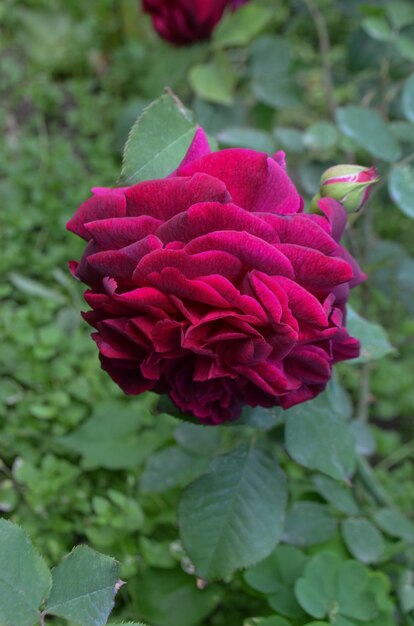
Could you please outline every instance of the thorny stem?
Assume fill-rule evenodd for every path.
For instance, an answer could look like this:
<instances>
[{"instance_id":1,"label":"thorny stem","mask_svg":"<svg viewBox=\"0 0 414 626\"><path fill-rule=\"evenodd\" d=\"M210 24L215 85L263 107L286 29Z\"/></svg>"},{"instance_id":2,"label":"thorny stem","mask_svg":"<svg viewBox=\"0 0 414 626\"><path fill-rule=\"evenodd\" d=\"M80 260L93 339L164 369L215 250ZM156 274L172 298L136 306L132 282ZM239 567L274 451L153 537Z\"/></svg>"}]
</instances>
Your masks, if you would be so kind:
<instances>
[{"instance_id":1,"label":"thorny stem","mask_svg":"<svg viewBox=\"0 0 414 626\"><path fill-rule=\"evenodd\" d=\"M327 28L325 19L314 0L304 0L310 14L314 23L318 38L324 76L324 84L329 112L332 121L335 121L336 115L336 104L334 96L334 88L332 76L332 68L330 58L330 44L329 33Z\"/></svg>"}]
</instances>

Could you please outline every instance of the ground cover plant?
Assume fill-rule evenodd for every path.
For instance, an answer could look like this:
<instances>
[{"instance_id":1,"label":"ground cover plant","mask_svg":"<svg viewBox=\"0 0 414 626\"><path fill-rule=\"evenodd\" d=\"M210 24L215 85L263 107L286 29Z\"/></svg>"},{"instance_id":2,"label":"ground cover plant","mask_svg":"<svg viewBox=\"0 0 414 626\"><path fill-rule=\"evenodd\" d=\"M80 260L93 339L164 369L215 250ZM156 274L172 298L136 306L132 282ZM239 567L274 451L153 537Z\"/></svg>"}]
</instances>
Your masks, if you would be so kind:
<instances>
[{"instance_id":1,"label":"ground cover plant","mask_svg":"<svg viewBox=\"0 0 414 626\"><path fill-rule=\"evenodd\" d=\"M0 625L142 623L151 626L323 626L414 624L413 415L413 298L414 10L410 3L313 0L225 2L213 16L197 1L190 22L185 1L175 3L174 22L162 1L83 2L7 1L0 9L1 125L0 180L2 208L0 387ZM131 228L114 230L114 209L124 196L104 197L102 188L139 187L134 212L148 180L176 175L148 190L147 204L157 195L164 211L173 203L172 185L189 175L213 177L217 195L192 189L191 200L234 206L231 228L260 238L260 256L272 245L288 253L280 219L263 218L278 201L276 214L296 215L307 227L295 230L293 246L310 249L304 237L313 228L313 246L328 259L338 259L338 233L332 238L332 214L343 215L336 201L344 205L349 219L340 242L369 278L347 293L347 320L341 359L312 357L286 366L290 379L268 378L272 393L256 377L268 358L262 339L272 340L270 329L253 343L262 361L245 386L245 369L225 396L176 381L181 355L174 353L176 367L160 383L159 364L145 370L146 388L130 388L130 377L114 372L115 351L128 348L103 330L101 313L96 276L79 275L97 294L87 321L95 325L105 370L131 395L127 396L99 366L98 351L79 312L88 310L81 285L71 278L66 261L81 258L86 244L64 229L95 186L99 216L71 224L86 237L110 237L89 255L111 251L110 269L102 274L120 282L129 276L116 271L116 253L137 240ZM162 273L185 246L194 246L206 233L193 231L189 213L176 225L166 213L146 236L160 238L174 253L150 271ZM295 268L296 292L290 290L293 275L285 275L279 304L301 324L304 306L321 297L320 286L301 284L318 273L305 267L306 254ZM262 303L273 272L256 258L250 270L257 278L240 295ZM283 173L281 153L269 166L266 156L285 151L287 168L276 189L260 178L261 166ZM250 239L217 266L229 281L242 252L254 250ZM240 324L230 360L233 365L246 355ZM354 280L347 272L350 255L333 272L342 286ZM291 381L300 366L313 375L301 389ZM209 248L226 255L231 244L209 238ZM239 154L226 171L227 158L213 169L207 164L225 154ZM161 284L163 292L186 282L175 275ZM140 289L156 279L141 267ZM206 335L195 334L191 350L205 345ZM192 156L177 170L196 135ZM325 223L325 237L315 244L316 231ZM222 359L223 335L213 344ZM299 215L298 194L305 199L305 213ZM323 286L328 290L339 303L335 284ZM333 277L328 260L320 275ZM219 230L220 210L209 233ZM212 214L200 211L197 226ZM270 224L279 241L268 241ZM113 220L106 230L98 222L103 218ZM330 167L353 164L352 172ZM205 360L197 366L201 385ZM144 358L134 354L136 370ZM249 177L262 183L253 190Z\"/></svg>"}]
</instances>

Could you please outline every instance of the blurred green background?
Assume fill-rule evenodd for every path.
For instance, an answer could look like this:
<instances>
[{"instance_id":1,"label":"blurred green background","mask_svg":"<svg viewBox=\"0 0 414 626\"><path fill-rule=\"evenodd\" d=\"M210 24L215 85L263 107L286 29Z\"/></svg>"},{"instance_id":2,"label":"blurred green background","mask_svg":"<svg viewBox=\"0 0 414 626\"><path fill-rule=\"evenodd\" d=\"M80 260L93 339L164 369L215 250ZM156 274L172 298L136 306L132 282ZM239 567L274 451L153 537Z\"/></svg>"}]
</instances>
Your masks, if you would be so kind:
<instances>
[{"instance_id":1,"label":"blurred green background","mask_svg":"<svg viewBox=\"0 0 414 626\"><path fill-rule=\"evenodd\" d=\"M119 592L118 615L130 619L144 618L157 626L235 625L263 610L267 603L236 576L231 585L212 586L201 596L187 574L192 571L179 543L175 517L179 488L203 470L212 451L225 449L233 436L219 429L206 431L199 452L193 428L164 414L152 419L156 400L152 395L127 400L99 368L96 349L78 312L84 307L80 287L67 272L67 261L80 255L83 244L65 231L65 223L93 187L117 184L123 147L130 127L143 108L167 86L174 90L221 147L243 146L265 151L286 150L288 170L308 201L317 191L320 174L333 163L350 162L377 166L383 180L362 215L354 219L346 241L371 279L353 298L356 310L385 327L395 351L390 357L373 363L338 368L364 423L368 419L380 477L391 488L400 506L409 511L414 495L414 474L411 460L414 453L414 239L413 234L414 198L414 78L414 10L411 2L362 2L358 0L257 0L234 16L227 16L210 41L177 49L159 39L135 0L2 0L0 4L0 181L2 250L0 261L0 512L23 526L52 565L76 543L84 542L119 559L128 585ZM368 107L369 124L360 107Z\"/></svg>"}]
</instances>

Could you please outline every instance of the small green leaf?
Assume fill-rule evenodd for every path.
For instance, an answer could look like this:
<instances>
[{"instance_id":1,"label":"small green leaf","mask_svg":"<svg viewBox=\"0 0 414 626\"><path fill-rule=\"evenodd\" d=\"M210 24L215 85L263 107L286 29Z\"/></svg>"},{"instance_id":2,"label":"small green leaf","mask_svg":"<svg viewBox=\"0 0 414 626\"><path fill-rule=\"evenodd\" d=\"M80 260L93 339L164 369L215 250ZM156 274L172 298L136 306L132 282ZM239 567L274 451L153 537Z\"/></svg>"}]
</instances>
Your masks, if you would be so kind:
<instances>
[{"instance_id":1,"label":"small green leaf","mask_svg":"<svg viewBox=\"0 0 414 626\"><path fill-rule=\"evenodd\" d=\"M270 617L256 618L251 618L243 622L243 626L291 626L290 622L285 619L281 617L275 616Z\"/></svg>"},{"instance_id":2,"label":"small green leaf","mask_svg":"<svg viewBox=\"0 0 414 626\"><path fill-rule=\"evenodd\" d=\"M236 78L229 62L225 56L222 54L216 56L213 61L203 64L198 64L192 67L189 73L189 81L192 88L197 95L205 100L218 104L227 105L231 104L233 99L233 94Z\"/></svg>"},{"instance_id":3,"label":"small green leaf","mask_svg":"<svg viewBox=\"0 0 414 626\"><path fill-rule=\"evenodd\" d=\"M286 497L286 488L285 477L271 456L262 451L242 445L226 455L218 457L213 461L208 472L199 478L184 491L179 506L179 521L183 544L195 566L198 575L207 580L225 577L236 569L248 566L264 558L272 551L279 539L283 526Z\"/></svg>"},{"instance_id":4,"label":"small green leaf","mask_svg":"<svg viewBox=\"0 0 414 626\"><path fill-rule=\"evenodd\" d=\"M319 619L335 614L335 624L353 624L347 618L367 621L375 616L378 612L375 596L371 588L371 575L369 570L363 565L355 561L349 560L342 562L339 556L334 553L326 551L318 554L311 559L305 568L304 575L296 582L295 590L298 601L306 612Z\"/></svg>"},{"instance_id":5,"label":"small green leaf","mask_svg":"<svg viewBox=\"0 0 414 626\"><path fill-rule=\"evenodd\" d=\"M347 306L347 327L350 334L360 340L361 344L361 351L360 355L357 359L353 359L352 363L361 363L380 359L395 351L390 343L383 327L375 323L370 322L359 315L352 307Z\"/></svg>"},{"instance_id":6,"label":"small green leaf","mask_svg":"<svg viewBox=\"0 0 414 626\"><path fill-rule=\"evenodd\" d=\"M376 442L374 437L368 425L363 423L357 419L353 419L349 424L349 428L354 438L357 453L366 456L370 456L375 452L376 448Z\"/></svg>"},{"instance_id":7,"label":"small green leaf","mask_svg":"<svg viewBox=\"0 0 414 626\"><path fill-rule=\"evenodd\" d=\"M350 488L343 484L339 483L331 478L330 477L318 474L312 477L312 481L318 491L330 504L343 513L350 515L355 515L359 513L359 508L353 496Z\"/></svg>"},{"instance_id":8,"label":"small green leaf","mask_svg":"<svg viewBox=\"0 0 414 626\"><path fill-rule=\"evenodd\" d=\"M281 148L297 153L301 153L305 150L305 146L302 131L298 130L294 128L284 127L277 127L274 131L274 135Z\"/></svg>"},{"instance_id":9,"label":"small green leaf","mask_svg":"<svg viewBox=\"0 0 414 626\"><path fill-rule=\"evenodd\" d=\"M235 46L246 46L267 25L272 14L272 12L269 8L255 4L247 4L233 13L229 13L220 21L213 34L213 43L216 48Z\"/></svg>"},{"instance_id":10,"label":"small green leaf","mask_svg":"<svg viewBox=\"0 0 414 626\"><path fill-rule=\"evenodd\" d=\"M389 124L390 129L398 141L409 143L414 143L414 124L406 121L396 121Z\"/></svg>"},{"instance_id":11,"label":"small green leaf","mask_svg":"<svg viewBox=\"0 0 414 626\"><path fill-rule=\"evenodd\" d=\"M228 426L245 426L259 430L268 431L274 428L274 427L283 423L283 419L282 415L283 411L280 407L276 407L266 408L258 406L259 407L244 407L241 417L236 422L228 422Z\"/></svg>"},{"instance_id":12,"label":"small green leaf","mask_svg":"<svg viewBox=\"0 0 414 626\"><path fill-rule=\"evenodd\" d=\"M304 575L296 582L295 589L296 596L300 604L305 611L313 617L322 618L328 615L336 596L335 583L336 577L340 564L340 559L336 554L329 552L321 552L310 560L305 569Z\"/></svg>"},{"instance_id":13,"label":"small green leaf","mask_svg":"<svg viewBox=\"0 0 414 626\"><path fill-rule=\"evenodd\" d=\"M402 609L404 613L408 613L414 609L414 574L412 570L406 570L402 572L399 578L397 590L400 603Z\"/></svg>"},{"instance_id":14,"label":"small green leaf","mask_svg":"<svg viewBox=\"0 0 414 626\"><path fill-rule=\"evenodd\" d=\"M331 514L328 507L315 502L302 500L304 501L296 501L288 512L286 518L285 527L282 538L284 542L300 547L304 547L328 541L334 536L337 530L337 520Z\"/></svg>"},{"instance_id":15,"label":"small green leaf","mask_svg":"<svg viewBox=\"0 0 414 626\"><path fill-rule=\"evenodd\" d=\"M65 299L62 294L55 290L50 288L35 280L17 273L10 273L9 278L14 287L27 295L46 299L54 302L63 303Z\"/></svg>"},{"instance_id":16,"label":"small green leaf","mask_svg":"<svg viewBox=\"0 0 414 626\"><path fill-rule=\"evenodd\" d=\"M395 28L398 29L402 28L410 24L414 23L414 8L410 2L406 2L395 0L392 2L388 2L385 6L386 11L389 18Z\"/></svg>"},{"instance_id":17,"label":"small green leaf","mask_svg":"<svg viewBox=\"0 0 414 626\"><path fill-rule=\"evenodd\" d=\"M406 517L403 513L396 509L390 509L384 508L376 510L373 514L374 520L382 530L390 536L399 538L410 543L414 543L414 523Z\"/></svg>"},{"instance_id":18,"label":"small green leaf","mask_svg":"<svg viewBox=\"0 0 414 626\"><path fill-rule=\"evenodd\" d=\"M147 537L141 536L139 541L140 553L144 562L151 567L167 569L176 567L176 559L175 559L171 549L171 541L160 541L159 539L153 540L148 539Z\"/></svg>"},{"instance_id":19,"label":"small green leaf","mask_svg":"<svg viewBox=\"0 0 414 626\"><path fill-rule=\"evenodd\" d=\"M414 43L411 38L404 36L400 35L395 43L396 48L402 57L410 61L414 61Z\"/></svg>"},{"instance_id":20,"label":"small green leaf","mask_svg":"<svg viewBox=\"0 0 414 626\"><path fill-rule=\"evenodd\" d=\"M82 455L84 464L89 468L94 467L104 467L110 469L123 469L141 466L154 451L169 439L170 426L165 415L160 415L152 419L154 423L154 429L146 429L141 432L142 418L146 412L143 406L140 414L136 414L133 409L120 402L110 402L96 406L91 417L84 422L75 430L59 440L62 445L70 450Z\"/></svg>"},{"instance_id":21,"label":"small green leaf","mask_svg":"<svg viewBox=\"0 0 414 626\"><path fill-rule=\"evenodd\" d=\"M23 529L5 519L0 519L0 624L18 626L31 626L39 621L40 606L46 597L51 585L51 576L48 568L44 560L33 546Z\"/></svg>"},{"instance_id":22,"label":"small green leaf","mask_svg":"<svg viewBox=\"0 0 414 626\"><path fill-rule=\"evenodd\" d=\"M402 93L402 106L403 112L408 120L414 123L414 74L413 74L405 81Z\"/></svg>"},{"instance_id":23,"label":"small green leaf","mask_svg":"<svg viewBox=\"0 0 414 626\"><path fill-rule=\"evenodd\" d=\"M253 92L259 101L276 108L280 108L294 106L300 103L297 87L293 81L290 69L290 55L289 48L285 40L279 37L267 35L256 40L250 48L250 62L249 66Z\"/></svg>"},{"instance_id":24,"label":"small green leaf","mask_svg":"<svg viewBox=\"0 0 414 626\"><path fill-rule=\"evenodd\" d=\"M177 443L185 450L191 454L196 455L200 455L208 457L215 452L220 443L220 439L221 429L218 427L213 428L199 424L193 424L182 422L175 430L174 436Z\"/></svg>"},{"instance_id":25,"label":"small green leaf","mask_svg":"<svg viewBox=\"0 0 414 626\"><path fill-rule=\"evenodd\" d=\"M177 446L170 446L150 456L147 463L141 478L140 486L142 491L152 493L162 493L168 490L185 485L203 472L207 468L209 460L205 456L197 457L189 453Z\"/></svg>"},{"instance_id":26,"label":"small green leaf","mask_svg":"<svg viewBox=\"0 0 414 626\"><path fill-rule=\"evenodd\" d=\"M386 42L391 40L393 36L392 30L387 21L382 17L369 17L364 19L362 23L363 28L367 32L369 36L378 41L382 41Z\"/></svg>"},{"instance_id":27,"label":"small green leaf","mask_svg":"<svg viewBox=\"0 0 414 626\"><path fill-rule=\"evenodd\" d=\"M136 612L152 625L163 626L191 626L204 623L205 618L211 613L220 601L220 589L215 585L209 585L204 589L198 589L195 577L184 573L181 569L167 570L150 568L143 571L128 586L134 602Z\"/></svg>"},{"instance_id":28,"label":"small green leaf","mask_svg":"<svg viewBox=\"0 0 414 626\"><path fill-rule=\"evenodd\" d=\"M242 147L269 153L275 152L276 148L276 141L270 134L262 130L245 127L230 127L220 132L217 137L220 143L221 144L227 147Z\"/></svg>"},{"instance_id":29,"label":"small green leaf","mask_svg":"<svg viewBox=\"0 0 414 626\"><path fill-rule=\"evenodd\" d=\"M312 150L319 151L331 148L335 146L339 138L337 129L331 122L323 121L314 124L307 129L303 136L303 140L306 146Z\"/></svg>"},{"instance_id":30,"label":"small green leaf","mask_svg":"<svg viewBox=\"0 0 414 626\"><path fill-rule=\"evenodd\" d=\"M352 560L348 560L341 564L339 568L336 589L339 606L339 611L343 616L359 620L366 621L373 618L378 612L378 608L375 600L375 596L371 588L371 584L370 571L362 564Z\"/></svg>"},{"instance_id":31,"label":"small green leaf","mask_svg":"<svg viewBox=\"0 0 414 626\"><path fill-rule=\"evenodd\" d=\"M376 110L357 106L347 106L338 110L337 117L337 122L344 135L351 138L358 146L368 151L371 155L388 162L393 162L399 159L401 154L401 149L397 141L391 132L387 124Z\"/></svg>"},{"instance_id":32,"label":"small green leaf","mask_svg":"<svg viewBox=\"0 0 414 626\"><path fill-rule=\"evenodd\" d=\"M295 547L290 546L280 545L273 552L269 557L257 565L250 568L244 573L244 578L248 585L254 589L267 595L269 603L273 609L282 615L292 618L299 618L303 617L303 612L296 599L294 593L294 583L302 574L308 559L308 557Z\"/></svg>"},{"instance_id":33,"label":"small green leaf","mask_svg":"<svg viewBox=\"0 0 414 626\"><path fill-rule=\"evenodd\" d=\"M275 548L271 555L256 565L246 570L244 577L245 581L254 589L267 595L275 593L279 590L280 585L291 585L301 574L307 562L308 558L305 554L298 549L291 546L280 545Z\"/></svg>"},{"instance_id":34,"label":"small green leaf","mask_svg":"<svg viewBox=\"0 0 414 626\"><path fill-rule=\"evenodd\" d=\"M132 128L125 147L122 170L122 177L128 184L132 184L149 179L165 177L177 167L183 158L196 132L196 126L192 114L174 97L168 94L162 96L147 107L140 116Z\"/></svg>"},{"instance_id":35,"label":"small green leaf","mask_svg":"<svg viewBox=\"0 0 414 626\"><path fill-rule=\"evenodd\" d=\"M403 166L399 166L392 169L389 180L389 192L393 200L405 215L411 218L414 218L414 167L410 165L405 165Z\"/></svg>"},{"instance_id":36,"label":"small green leaf","mask_svg":"<svg viewBox=\"0 0 414 626\"><path fill-rule=\"evenodd\" d=\"M317 399L295 407L285 412L285 442L288 453L295 461L308 468L320 471L338 480L347 480L353 474L355 467L355 451L354 441L343 418L337 415L332 408L323 404L323 398Z\"/></svg>"},{"instance_id":37,"label":"small green leaf","mask_svg":"<svg viewBox=\"0 0 414 626\"><path fill-rule=\"evenodd\" d=\"M118 563L112 558L97 552L86 546L79 546L63 559L61 563L52 570L52 587L46 608L46 613L64 618L82 626L104 626L114 605L114 600L118 587L122 583L119 579L119 570Z\"/></svg>"},{"instance_id":38,"label":"small green leaf","mask_svg":"<svg viewBox=\"0 0 414 626\"><path fill-rule=\"evenodd\" d=\"M385 543L382 535L374 525L365 518L348 518L342 522L342 532L346 545L353 556L362 562L367 564L371 563L375 563L382 559L385 549Z\"/></svg>"}]
</instances>

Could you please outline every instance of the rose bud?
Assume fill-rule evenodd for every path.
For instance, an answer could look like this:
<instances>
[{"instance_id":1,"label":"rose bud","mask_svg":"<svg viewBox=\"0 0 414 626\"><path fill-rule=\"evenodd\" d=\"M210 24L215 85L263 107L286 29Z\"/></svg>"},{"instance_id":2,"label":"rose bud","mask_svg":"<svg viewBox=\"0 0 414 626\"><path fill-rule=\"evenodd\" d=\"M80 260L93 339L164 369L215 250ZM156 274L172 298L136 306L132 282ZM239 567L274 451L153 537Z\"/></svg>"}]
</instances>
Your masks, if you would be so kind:
<instances>
[{"instance_id":1,"label":"rose bud","mask_svg":"<svg viewBox=\"0 0 414 626\"><path fill-rule=\"evenodd\" d=\"M249 0L143 0L142 5L144 11L150 14L155 29L161 37L177 45L186 45L209 38L214 28L222 17L224 10L228 7L233 11Z\"/></svg>"},{"instance_id":2,"label":"rose bud","mask_svg":"<svg viewBox=\"0 0 414 626\"><path fill-rule=\"evenodd\" d=\"M199 129L182 163L166 178L145 181L124 188L94 188L93 196L80 205L67 227L88 242L81 261L70 265L76 278L89 285L84 297L91 309L83 315L95 330L93 337L99 349L102 367L127 394L140 394L147 390L168 395L181 411L191 414L207 425L238 419L243 405L288 408L321 394L331 377L334 363L359 356L359 342L346 331L346 304L349 292L366 278L355 261L339 242L347 222L346 210L333 198L319 199L319 214L303 213L303 202L286 171L283 152L272 157L249 149L228 149L211 153L204 131Z\"/></svg>"},{"instance_id":3,"label":"rose bud","mask_svg":"<svg viewBox=\"0 0 414 626\"><path fill-rule=\"evenodd\" d=\"M359 211L369 198L373 185L378 182L380 178L375 167L366 167L355 165L338 165L328 169L321 177L320 186L320 196L333 198L337 200L345 207L347 211Z\"/></svg>"}]
</instances>

